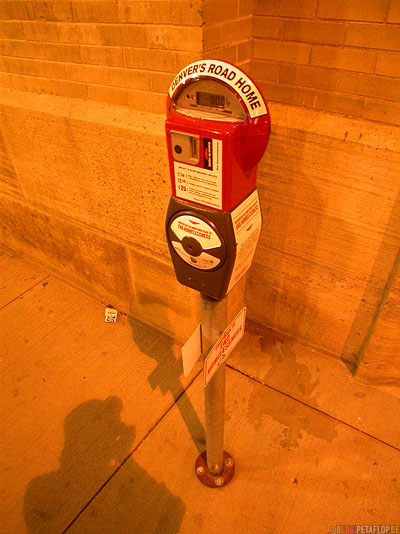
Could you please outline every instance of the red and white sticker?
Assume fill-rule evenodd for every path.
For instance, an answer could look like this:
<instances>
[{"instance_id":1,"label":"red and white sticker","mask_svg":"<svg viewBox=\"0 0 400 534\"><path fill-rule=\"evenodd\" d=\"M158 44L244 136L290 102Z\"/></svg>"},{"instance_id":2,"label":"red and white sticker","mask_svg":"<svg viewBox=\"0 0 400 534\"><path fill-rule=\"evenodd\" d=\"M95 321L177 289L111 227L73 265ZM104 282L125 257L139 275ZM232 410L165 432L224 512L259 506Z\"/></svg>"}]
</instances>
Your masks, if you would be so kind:
<instances>
[{"instance_id":1,"label":"red and white sticker","mask_svg":"<svg viewBox=\"0 0 400 534\"><path fill-rule=\"evenodd\" d=\"M204 388L208 384L211 379L220 366L225 362L244 334L246 314L246 307L244 307L225 330L206 357L204 365Z\"/></svg>"},{"instance_id":2,"label":"red and white sticker","mask_svg":"<svg viewBox=\"0 0 400 534\"><path fill-rule=\"evenodd\" d=\"M172 239L171 243L178 255L188 264L201 270L211 270L217 267L220 263L221 259L206 252L209 249L215 249L222 246L221 240L211 226L201 219L197 217L188 215L183 215L175 218L170 227L177 237L179 241ZM191 254L186 250L181 242L186 237L190 237L195 239L200 245L202 250L200 254L195 255Z\"/></svg>"},{"instance_id":3,"label":"red and white sticker","mask_svg":"<svg viewBox=\"0 0 400 534\"><path fill-rule=\"evenodd\" d=\"M221 241L213 228L203 220L195 216L186 215L182 215L175 218L171 224L171 228L180 241L186 236L193 237L198 241L203 249L209 249L216 248L221 246Z\"/></svg>"},{"instance_id":4,"label":"red and white sticker","mask_svg":"<svg viewBox=\"0 0 400 534\"><path fill-rule=\"evenodd\" d=\"M176 161L174 161L174 170L176 193L177 197L186 200L202 204L202 205L217 209L222 209L222 141L214 139L204 139L202 143L207 142L204 146L204 167L192 165Z\"/></svg>"},{"instance_id":5,"label":"red and white sticker","mask_svg":"<svg viewBox=\"0 0 400 534\"><path fill-rule=\"evenodd\" d=\"M237 252L235 262L227 292L229 292L249 269L253 259L261 229L262 222L259 199L257 189L251 194L231 213L233 227L237 246Z\"/></svg>"},{"instance_id":6,"label":"red and white sticker","mask_svg":"<svg viewBox=\"0 0 400 534\"><path fill-rule=\"evenodd\" d=\"M222 260L218 258L204 252L203 252L198 256L194 256L190 254L186 251L181 243L176 241L171 241L171 243L178 255L188 264L201 270L210 270L216 268Z\"/></svg>"}]
</instances>

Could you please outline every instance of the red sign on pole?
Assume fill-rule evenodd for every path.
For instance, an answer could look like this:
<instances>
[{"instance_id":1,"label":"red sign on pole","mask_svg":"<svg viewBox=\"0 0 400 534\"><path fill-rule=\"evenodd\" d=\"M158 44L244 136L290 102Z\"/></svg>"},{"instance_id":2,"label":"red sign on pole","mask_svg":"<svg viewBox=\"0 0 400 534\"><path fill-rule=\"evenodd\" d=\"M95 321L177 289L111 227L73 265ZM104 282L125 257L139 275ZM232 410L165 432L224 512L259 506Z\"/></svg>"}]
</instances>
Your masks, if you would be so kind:
<instances>
[{"instance_id":1,"label":"red sign on pole","mask_svg":"<svg viewBox=\"0 0 400 534\"><path fill-rule=\"evenodd\" d=\"M223 333L210 351L205 360L204 369L204 387L207 385L221 364L225 362L242 337L244 333L246 313L246 307L244 307Z\"/></svg>"}]
</instances>

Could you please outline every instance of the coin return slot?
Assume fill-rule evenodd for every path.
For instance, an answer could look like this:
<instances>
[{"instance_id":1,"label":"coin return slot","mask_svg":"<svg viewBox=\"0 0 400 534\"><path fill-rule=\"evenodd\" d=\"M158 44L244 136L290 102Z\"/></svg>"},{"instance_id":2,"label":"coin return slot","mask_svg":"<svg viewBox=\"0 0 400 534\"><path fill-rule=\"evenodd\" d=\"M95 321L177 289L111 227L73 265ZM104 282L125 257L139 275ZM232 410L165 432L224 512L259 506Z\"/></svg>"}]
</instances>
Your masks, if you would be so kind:
<instances>
[{"instance_id":1,"label":"coin return slot","mask_svg":"<svg viewBox=\"0 0 400 534\"><path fill-rule=\"evenodd\" d=\"M199 162L199 136L195 136L175 131L171 131L171 141L173 156L174 160L181 162L186 163L193 165L197 165Z\"/></svg>"}]
</instances>

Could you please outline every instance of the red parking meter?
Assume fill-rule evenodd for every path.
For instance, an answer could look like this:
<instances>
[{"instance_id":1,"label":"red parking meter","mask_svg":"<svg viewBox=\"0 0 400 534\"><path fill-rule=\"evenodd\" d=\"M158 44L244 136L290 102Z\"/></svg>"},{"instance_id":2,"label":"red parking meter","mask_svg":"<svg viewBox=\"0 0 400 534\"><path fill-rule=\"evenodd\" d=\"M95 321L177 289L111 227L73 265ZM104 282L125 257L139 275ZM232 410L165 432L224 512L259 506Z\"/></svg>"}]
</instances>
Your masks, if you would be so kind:
<instances>
[{"instance_id":1,"label":"red parking meter","mask_svg":"<svg viewBox=\"0 0 400 534\"><path fill-rule=\"evenodd\" d=\"M176 275L179 282L213 298L221 299L229 292L250 267L257 243L261 227L261 216L256 184L257 166L267 146L270 130L270 117L267 106L260 91L252 80L238 68L226 62L215 60L200 60L189 65L180 71L171 84L167 100L166 132L172 192L166 220L167 239Z\"/></svg>"}]
</instances>

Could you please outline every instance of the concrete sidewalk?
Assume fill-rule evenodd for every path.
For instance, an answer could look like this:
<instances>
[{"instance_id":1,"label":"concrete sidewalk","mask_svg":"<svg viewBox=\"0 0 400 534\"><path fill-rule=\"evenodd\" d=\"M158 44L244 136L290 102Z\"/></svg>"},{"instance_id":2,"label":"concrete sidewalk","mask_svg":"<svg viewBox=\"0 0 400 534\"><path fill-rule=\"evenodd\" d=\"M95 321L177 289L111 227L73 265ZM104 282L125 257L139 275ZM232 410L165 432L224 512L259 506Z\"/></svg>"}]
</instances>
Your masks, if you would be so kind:
<instances>
[{"instance_id":1,"label":"concrete sidewalk","mask_svg":"<svg viewBox=\"0 0 400 534\"><path fill-rule=\"evenodd\" d=\"M228 361L226 410L225 447L235 459L236 471L233 481L222 489L209 489L198 482L194 470L195 458L205 447L202 379L200 362L187 380L181 376L180 345L157 331L120 315L116 324L104 323L104 305L72 288L38 266L3 250L0 254L1 451L1 532L5 534L41 533L114 534L149 533L325 533L335 525L358 525L400 524L400 404L398 390L371 386L353 378L343 363L283 335L250 323L244 338Z\"/></svg>"}]
</instances>

